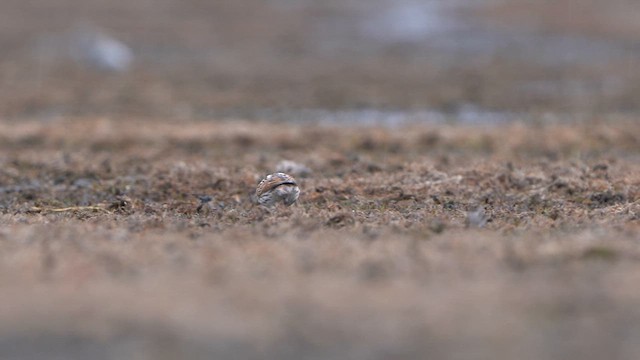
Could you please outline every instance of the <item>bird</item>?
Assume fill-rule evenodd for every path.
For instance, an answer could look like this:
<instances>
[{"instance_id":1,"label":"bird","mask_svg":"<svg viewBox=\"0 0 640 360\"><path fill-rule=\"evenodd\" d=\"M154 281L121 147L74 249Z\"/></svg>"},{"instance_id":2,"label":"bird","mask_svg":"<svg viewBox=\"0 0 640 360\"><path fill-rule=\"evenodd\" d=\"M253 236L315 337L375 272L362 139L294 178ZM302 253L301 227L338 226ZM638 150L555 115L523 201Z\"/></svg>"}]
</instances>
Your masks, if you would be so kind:
<instances>
[{"instance_id":1,"label":"bird","mask_svg":"<svg viewBox=\"0 0 640 360\"><path fill-rule=\"evenodd\" d=\"M295 179L289 175L281 172L277 172L272 174L267 175L258 185L255 193L258 203L266 207L272 207L282 201L286 206L290 206L296 202L300 194L300 190Z\"/></svg>"}]
</instances>

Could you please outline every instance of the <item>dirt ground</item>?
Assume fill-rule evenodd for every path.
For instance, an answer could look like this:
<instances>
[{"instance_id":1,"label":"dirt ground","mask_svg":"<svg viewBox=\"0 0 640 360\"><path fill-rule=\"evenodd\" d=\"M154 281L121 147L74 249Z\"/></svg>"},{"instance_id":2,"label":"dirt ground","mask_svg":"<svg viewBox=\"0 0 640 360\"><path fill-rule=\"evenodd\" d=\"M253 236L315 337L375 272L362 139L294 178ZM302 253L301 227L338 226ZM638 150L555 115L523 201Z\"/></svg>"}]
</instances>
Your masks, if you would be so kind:
<instances>
[{"instance_id":1,"label":"dirt ground","mask_svg":"<svg viewBox=\"0 0 640 360\"><path fill-rule=\"evenodd\" d=\"M1 123L0 128L0 304L0 356L4 359L144 359L225 358L334 359L412 359L429 357L446 359L635 358L640 351L636 340L640 333L640 297L636 286L640 272L640 127L634 119L594 119L570 122L513 123L499 126L415 124L397 128L317 125L237 120L210 122L148 119L66 118L44 123L39 120ZM299 179L302 194L298 205L269 212L253 204L251 194L258 180L284 158L307 165L313 172ZM196 195L210 195L215 199L201 208Z\"/></svg>"}]
</instances>

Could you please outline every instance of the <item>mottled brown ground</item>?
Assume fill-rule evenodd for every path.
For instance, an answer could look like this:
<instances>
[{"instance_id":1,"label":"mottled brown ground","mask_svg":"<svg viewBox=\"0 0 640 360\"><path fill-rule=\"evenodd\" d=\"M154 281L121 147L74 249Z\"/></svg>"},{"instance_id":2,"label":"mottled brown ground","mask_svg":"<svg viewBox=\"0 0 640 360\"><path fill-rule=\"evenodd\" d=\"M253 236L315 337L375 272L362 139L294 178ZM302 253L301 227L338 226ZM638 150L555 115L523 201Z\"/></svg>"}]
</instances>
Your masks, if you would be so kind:
<instances>
[{"instance_id":1,"label":"mottled brown ground","mask_svg":"<svg viewBox=\"0 0 640 360\"><path fill-rule=\"evenodd\" d=\"M337 127L244 121L196 122L144 119L76 118L45 122L27 121L0 123L0 357L8 359L112 359L257 358L301 359L478 358L483 359L604 358L634 359L640 352L636 339L640 334L640 293L637 286L640 275L640 136L640 128L634 119L586 119L569 123L508 124L504 126L414 125L398 128ZM311 166L313 174L300 180L302 194L298 205L269 212L255 206L249 197L258 180L284 158ZM216 200L199 212L195 194L212 195ZM479 207L485 208L484 228L468 216Z\"/></svg>"}]
</instances>

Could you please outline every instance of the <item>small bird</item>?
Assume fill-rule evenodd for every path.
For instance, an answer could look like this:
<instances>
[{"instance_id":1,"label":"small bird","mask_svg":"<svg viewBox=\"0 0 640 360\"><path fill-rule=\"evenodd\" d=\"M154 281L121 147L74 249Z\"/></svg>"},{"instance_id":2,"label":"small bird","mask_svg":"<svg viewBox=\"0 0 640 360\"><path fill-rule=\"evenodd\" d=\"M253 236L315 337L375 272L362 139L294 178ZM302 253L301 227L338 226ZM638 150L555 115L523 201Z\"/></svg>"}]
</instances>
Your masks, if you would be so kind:
<instances>
[{"instance_id":1,"label":"small bird","mask_svg":"<svg viewBox=\"0 0 640 360\"><path fill-rule=\"evenodd\" d=\"M258 185L256 191L256 196L259 204L267 207L271 207L281 201L287 206L290 206L297 201L300 191L295 179L291 176L280 172L267 175Z\"/></svg>"}]
</instances>

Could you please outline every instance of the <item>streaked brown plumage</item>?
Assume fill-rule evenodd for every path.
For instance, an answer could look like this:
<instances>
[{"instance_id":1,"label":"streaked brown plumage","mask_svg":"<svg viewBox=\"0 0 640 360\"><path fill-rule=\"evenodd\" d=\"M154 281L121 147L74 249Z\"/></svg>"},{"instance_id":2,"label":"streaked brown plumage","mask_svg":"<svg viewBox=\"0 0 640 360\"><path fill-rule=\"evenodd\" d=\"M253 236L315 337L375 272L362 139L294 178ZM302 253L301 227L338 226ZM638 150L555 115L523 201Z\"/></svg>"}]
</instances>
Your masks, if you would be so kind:
<instances>
[{"instance_id":1,"label":"streaked brown plumage","mask_svg":"<svg viewBox=\"0 0 640 360\"><path fill-rule=\"evenodd\" d=\"M297 201L300 191L296 181L293 177L284 173L273 173L264 178L258 185L256 191L256 196L259 204L264 206L271 207L281 201L288 207Z\"/></svg>"}]
</instances>

